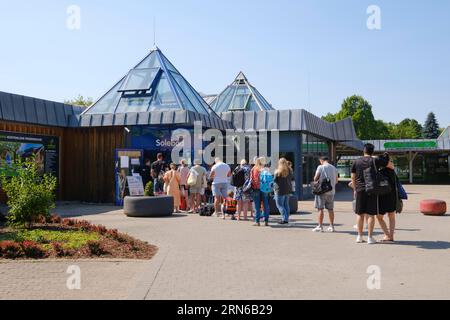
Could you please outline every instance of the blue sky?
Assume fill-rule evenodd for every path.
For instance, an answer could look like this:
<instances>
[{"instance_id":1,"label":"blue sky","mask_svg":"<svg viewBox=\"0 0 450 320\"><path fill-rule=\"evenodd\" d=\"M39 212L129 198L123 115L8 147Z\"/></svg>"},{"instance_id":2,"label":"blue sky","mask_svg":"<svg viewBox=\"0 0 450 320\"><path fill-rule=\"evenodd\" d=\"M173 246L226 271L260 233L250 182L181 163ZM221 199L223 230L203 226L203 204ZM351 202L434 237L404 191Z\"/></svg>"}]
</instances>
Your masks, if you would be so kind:
<instances>
[{"instance_id":1,"label":"blue sky","mask_svg":"<svg viewBox=\"0 0 450 320\"><path fill-rule=\"evenodd\" d=\"M47 0L13 1L0 0L0 90L59 101L81 95L97 98L108 89L144 56L153 47L153 19L156 18L157 45L198 91L206 93L219 93L242 70L263 95L277 108L306 108L318 115L338 111L344 97L354 94L363 95L374 107L375 116L386 121L399 121L409 116L423 122L429 111L435 111L442 127L450 124L450 0L417 1L346 0L276 1L237 0L217 1L197 0L62 1ZM81 29L76 32L66 27L67 7L73 3L81 8ZM373 3L381 8L381 30L370 30L366 27L367 7ZM308 78L311 86L308 100Z\"/></svg>"}]
</instances>

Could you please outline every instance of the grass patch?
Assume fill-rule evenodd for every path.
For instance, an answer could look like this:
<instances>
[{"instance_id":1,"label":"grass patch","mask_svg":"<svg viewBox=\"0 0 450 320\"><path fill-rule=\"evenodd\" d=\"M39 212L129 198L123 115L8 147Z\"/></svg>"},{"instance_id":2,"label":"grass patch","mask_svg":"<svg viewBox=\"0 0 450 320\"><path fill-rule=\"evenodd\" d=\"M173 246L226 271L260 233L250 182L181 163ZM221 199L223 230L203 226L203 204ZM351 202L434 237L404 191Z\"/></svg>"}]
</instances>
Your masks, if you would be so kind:
<instances>
[{"instance_id":1,"label":"grass patch","mask_svg":"<svg viewBox=\"0 0 450 320\"><path fill-rule=\"evenodd\" d=\"M61 244L64 249L72 250L76 250L84 246L90 241L96 241L100 240L100 236L98 233L75 230L66 230L64 231L54 230L36 229L28 230L22 229L24 230L14 230L6 233L0 234L0 241L8 240L17 242L32 241L42 245L43 248L47 250L51 248L51 243L57 242Z\"/></svg>"},{"instance_id":2,"label":"grass patch","mask_svg":"<svg viewBox=\"0 0 450 320\"><path fill-rule=\"evenodd\" d=\"M141 259L150 259L157 253L157 247L119 232L115 229L108 229L101 225L94 225L87 221L83 220L63 219L56 215L48 217L44 221L41 219L34 224L33 228L4 227L0 222L0 260L7 259L34 259L63 258L76 259L97 258L101 257L106 258Z\"/></svg>"}]
</instances>

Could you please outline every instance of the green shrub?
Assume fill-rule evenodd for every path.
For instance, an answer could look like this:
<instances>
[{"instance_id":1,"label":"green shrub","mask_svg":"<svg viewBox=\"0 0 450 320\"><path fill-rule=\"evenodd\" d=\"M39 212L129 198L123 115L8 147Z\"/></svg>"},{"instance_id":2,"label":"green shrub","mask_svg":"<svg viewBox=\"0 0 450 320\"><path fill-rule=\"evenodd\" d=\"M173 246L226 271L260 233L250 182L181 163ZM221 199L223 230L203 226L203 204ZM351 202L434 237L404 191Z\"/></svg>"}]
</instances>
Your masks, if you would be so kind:
<instances>
[{"instance_id":1,"label":"green shrub","mask_svg":"<svg viewBox=\"0 0 450 320\"><path fill-rule=\"evenodd\" d=\"M21 226L30 227L40 216L49 217L51 209L55 208L55 192L57 181L55 177L49 174L40 175L38 169L36 162L32 158L25 161L19 161L13 164L15 175L10 177L3 173L1 175L2 188L6 193L8 197L8 201L9 211L7 217L8 223L13 226Z\"/></svg>"},{"instance_id":2,"label":"green shrub","mask_svg":"<svg viewBox=\"0 0 450 320\"><path fill-rule=\"evenodd\" d=\"M148 197L150 197L154 196L154 190L153 181L149 181L151 182L148 182L146 186L145 185L144 195Z\"/></svg>"}]
</instances>

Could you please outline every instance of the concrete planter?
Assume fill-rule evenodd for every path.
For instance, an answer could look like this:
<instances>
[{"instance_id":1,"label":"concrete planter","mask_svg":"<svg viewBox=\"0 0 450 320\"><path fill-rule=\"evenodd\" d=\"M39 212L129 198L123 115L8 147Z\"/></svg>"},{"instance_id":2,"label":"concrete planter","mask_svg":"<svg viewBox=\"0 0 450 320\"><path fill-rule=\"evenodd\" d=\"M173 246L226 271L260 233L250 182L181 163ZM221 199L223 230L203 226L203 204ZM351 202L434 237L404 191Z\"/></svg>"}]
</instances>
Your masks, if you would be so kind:
<instances>
[{"instance_id":1,"label":"concrete planter","mask_svg":"<svg viewBox=\"0 0 450 320\"><path fill-rule=\"evenodd\" d=\"M447 206L445 201L439 200L424 200L420 202L420 210L424 215L433 216L442 216L446 214L447 210Z\"/></svg>"},{"instance_id":2,"label":"concrete planter","mask_svg":"<svg viewBox=\"0 0 450 320\"><path fill-rule=\"evenodd\" d=\"M294 214L298 212L298 197L294 195L291 195L289 200L290 210L290 214ZM275 200L273 197L270 197L269 202L270 210L270 214L273 215L279 215L280 213L276 205Z\"/></svg>"},{"instance_id":3,"label":"concrete planter","mask_svg":"<svg viewBox=\"0 0 450 320\"><path fill-rule=\"evenodd\" d=\"M161 217L172 216L174 211L174 201L172 196L157 196L153 197L125 197L124 202L124 214L129 217Z\"/></svg>"}]
</instances>

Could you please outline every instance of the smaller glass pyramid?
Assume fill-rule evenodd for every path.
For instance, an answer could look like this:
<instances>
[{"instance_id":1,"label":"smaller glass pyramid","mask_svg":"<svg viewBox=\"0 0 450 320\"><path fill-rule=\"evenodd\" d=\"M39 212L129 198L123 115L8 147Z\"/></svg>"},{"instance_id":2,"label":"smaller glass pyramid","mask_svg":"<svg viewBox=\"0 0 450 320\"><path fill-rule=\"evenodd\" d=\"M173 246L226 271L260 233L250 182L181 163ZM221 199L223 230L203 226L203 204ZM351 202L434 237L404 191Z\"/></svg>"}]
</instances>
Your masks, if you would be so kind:
<instances>
[{"instance_id":1,"label":"smaller glass pyramid","mask_svg":"<svg viewBox=\"0 0 450 320\"><path fill-rule=\"evenodd\" d=\"M215 113L191 85L186 80L163 54L158 48L155 48L135 67L128 72L118 83L82 114L109 114L133 112L143 112L177 110L187 110L207 115Z\"/></svg>"},{"instance_id":2,"label":"smaller glass pyramid","mask_svg":"<svg viewBox=\"0 0 450 320\"><path fill-rule=\"evenodd\" d=\"M233 111L254 111L275 110L260 93L256 88L251 85L243 73L244 72L240 72L234 81L221 93L210 102L211 108L217 113Z\"/></svg>"}]
</instances>

